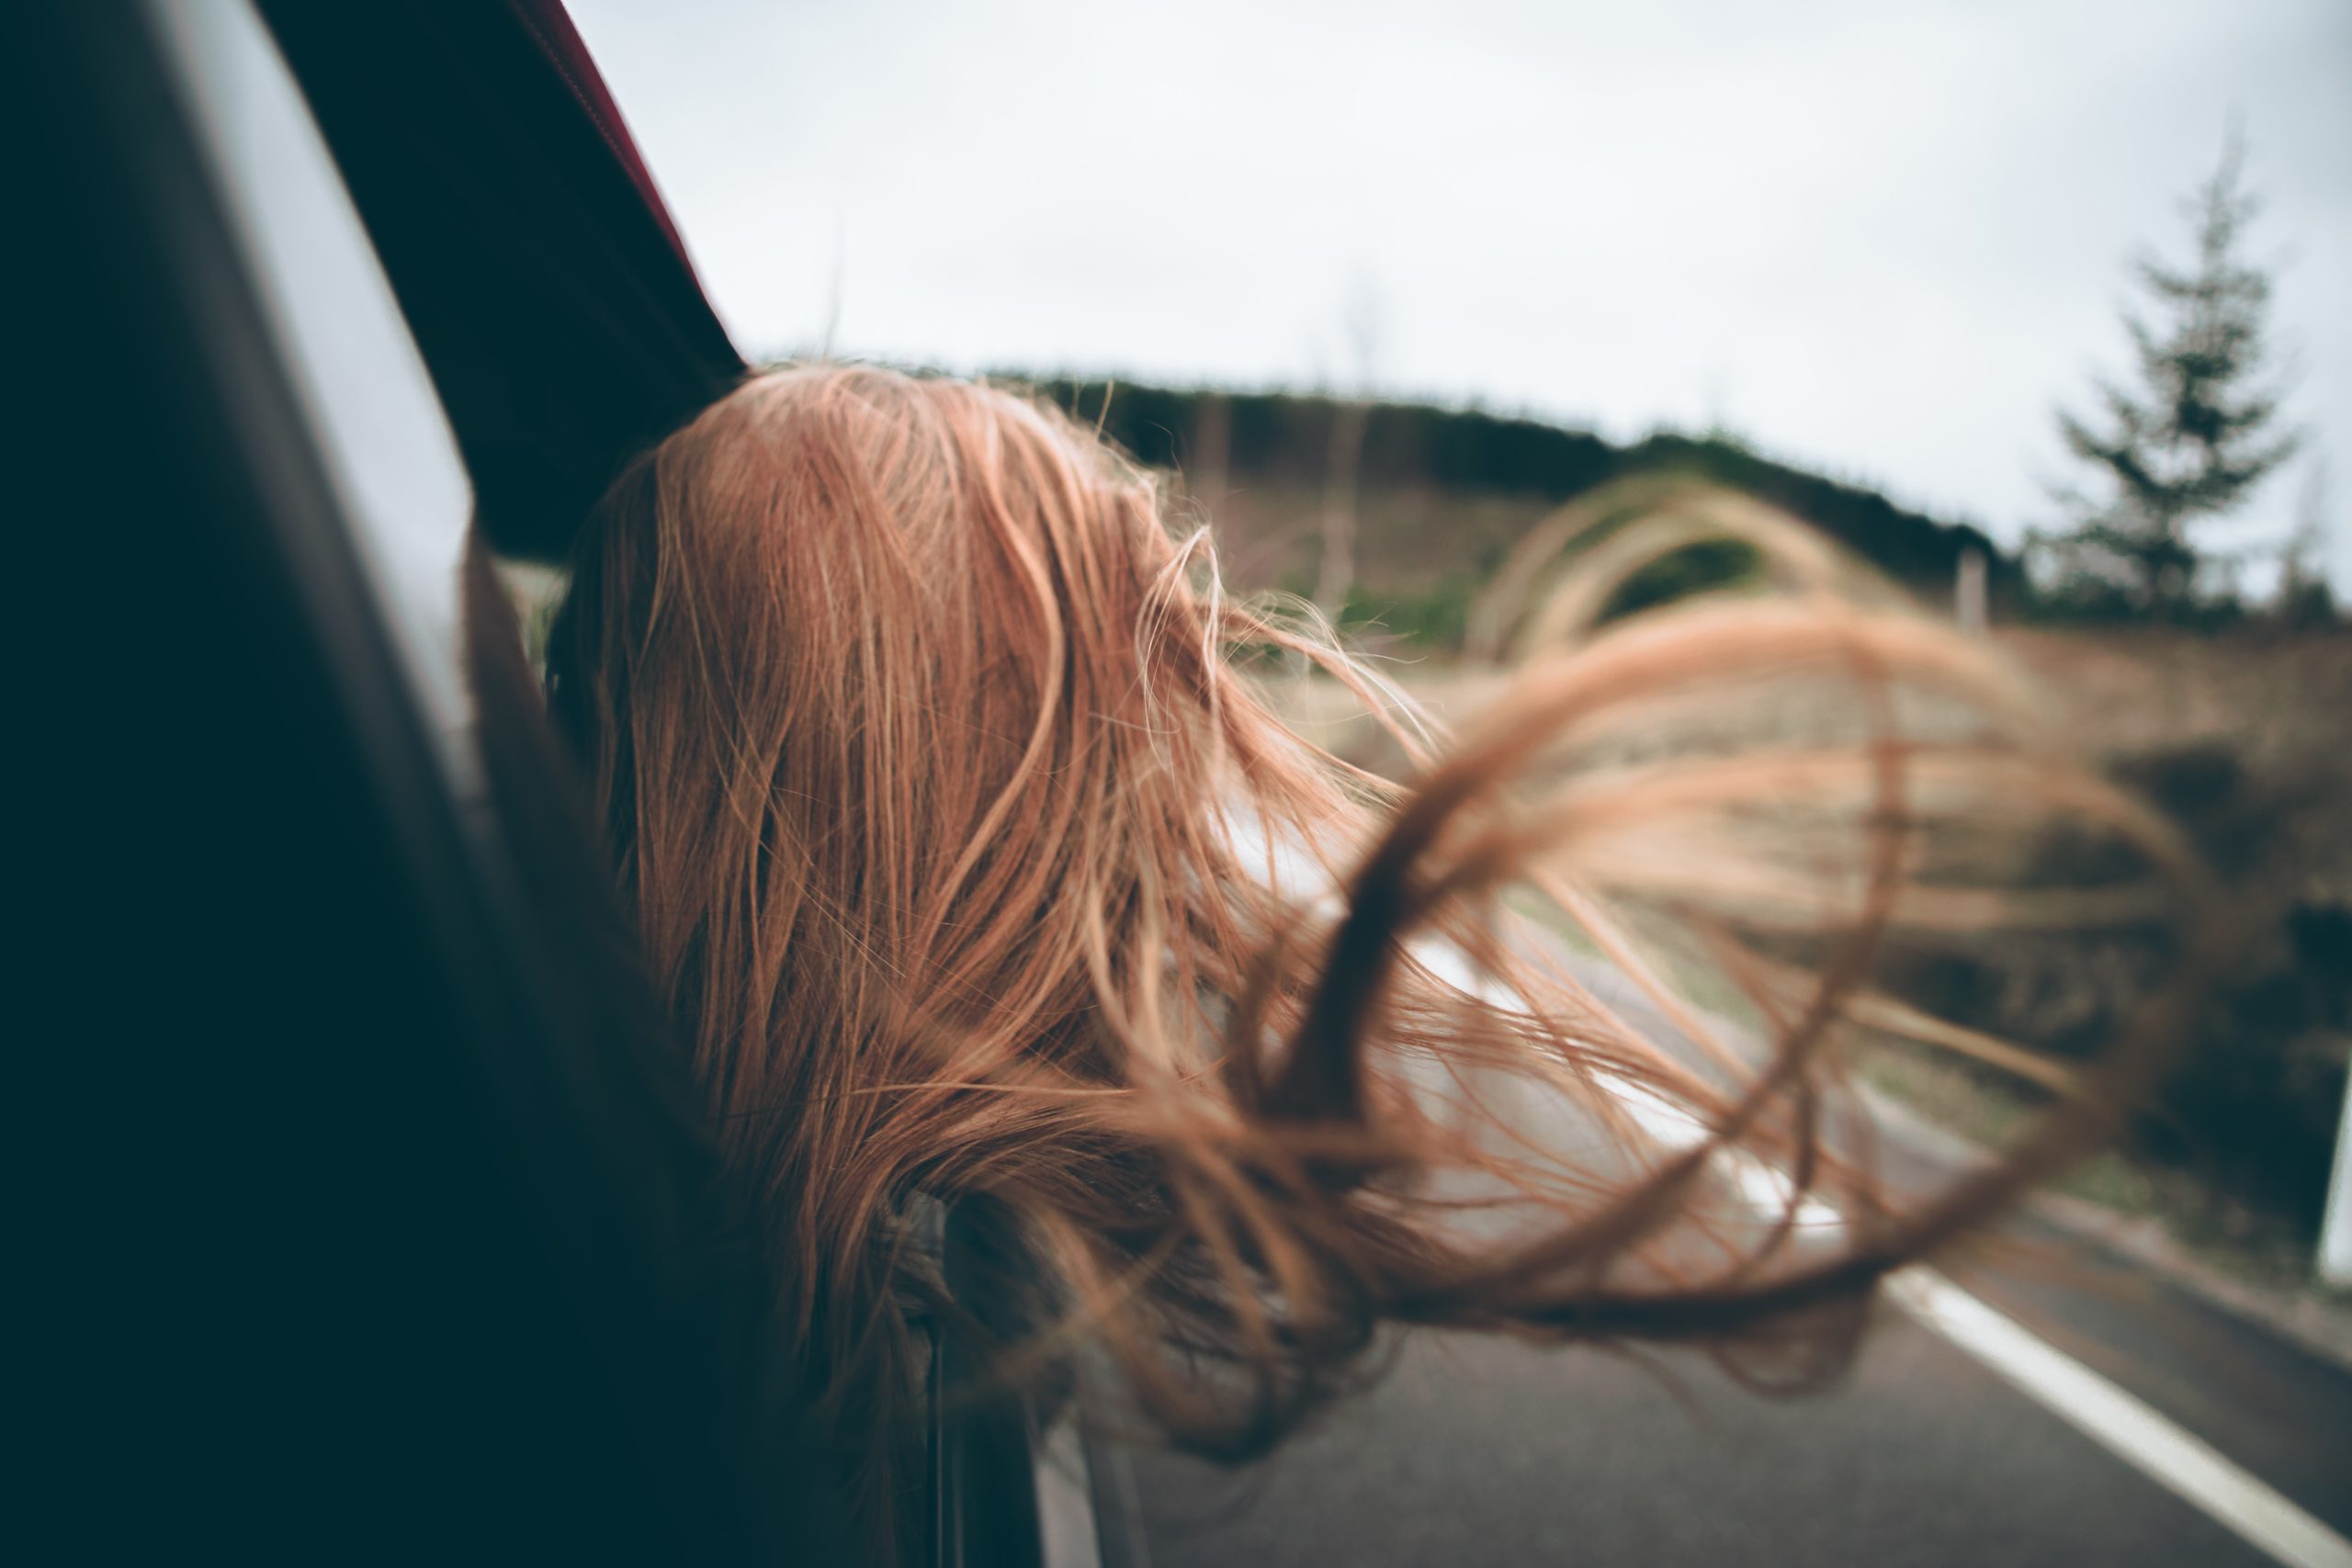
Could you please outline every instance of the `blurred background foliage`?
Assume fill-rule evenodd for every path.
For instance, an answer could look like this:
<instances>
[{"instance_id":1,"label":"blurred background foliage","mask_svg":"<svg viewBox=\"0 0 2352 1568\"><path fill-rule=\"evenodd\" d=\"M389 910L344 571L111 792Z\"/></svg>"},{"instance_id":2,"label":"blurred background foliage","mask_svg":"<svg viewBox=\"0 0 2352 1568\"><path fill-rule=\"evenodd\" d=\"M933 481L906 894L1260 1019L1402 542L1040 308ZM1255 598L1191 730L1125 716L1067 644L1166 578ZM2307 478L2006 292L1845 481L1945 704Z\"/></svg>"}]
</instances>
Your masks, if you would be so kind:
<instances>
[{"instance_id":1,"label":"blurred background foliage","mask_svg":"<svg viewBox=\"0 0 2352 1568\"><path fill-rule=\"evenodd\" d=\"M2352 637L2322 584L2284 585L2274 603L2248 604L2225 588L2162 601L2035 573L1973 526L1910 511L1870 488L1771 459L1728 432L1658 433L1629 445L1506 413L1316 394L1001 377L1027 384L1170 478L1179 509L1212 525L1235 586L1311 597L1331 586L1321 564L1335 514L1344 513L1351 568L1341 597L1321 606L1358 649L1387 659L1390 676L1439 712L1465 710L1492 677L1463 656L1472 607L1520 536L1560 504L1604 484L1643 476L1686 476L1746 491L1812 524L1938 612L1951 614L1967 555L1982 559L1988 634L2039 680L2070 737L2182 825L2255 931L2244 961L2205 1010L2183 1071L2137 1124L2130 1150L2076 1184L2098 1201L2162 1217L2180 1237L2261 1272L2299 1273L2319 1225L2352 1036ZM2165 953L2128 931L2038 932L1898 959L1901 987L1912 999L1976 1026L2066 1055L2094 1051L2161 974ZM1951 1127L1993 1138L2030 1105L2034 1091L1962 1066L1897 1066L1872 1080ZM1739 584L1756 564L1747 545L1713 539L1668 554L1625 585L1616 611ZM1354 760L1394 771L1405 764L1370 722L1340 721L1325 737ZM2093 849L2060 839L2030 847L2053 875ZM1353 457L1353 473L1334 472L1335 452Z\"/></svg>"}]
</instances>

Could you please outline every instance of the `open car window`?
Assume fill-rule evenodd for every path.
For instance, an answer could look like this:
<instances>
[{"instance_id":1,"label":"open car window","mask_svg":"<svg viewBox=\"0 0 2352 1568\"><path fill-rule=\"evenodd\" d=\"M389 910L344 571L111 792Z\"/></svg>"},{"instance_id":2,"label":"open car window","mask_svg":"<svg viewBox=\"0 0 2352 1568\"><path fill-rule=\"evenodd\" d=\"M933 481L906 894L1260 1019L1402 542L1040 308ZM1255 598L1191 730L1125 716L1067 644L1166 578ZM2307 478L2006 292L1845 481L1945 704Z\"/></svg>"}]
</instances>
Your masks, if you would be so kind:
<instances>
[{"instance_id":1,"label":"open car window","mask_svg":"<svg viewBox=\"0 0 2352 1568\"><path fill-rule=\"evenodd\" d=\"M28 969L87 1007L50 1051L48 1157L87 1204L43 1278L68 1283L77 1307L47 1340L68 1383L52 1419L61 1452L107 1456L109 1496L63 1499L63 1525L88 1555L141 1560L214 1546L243 1561L497 1560L771 1562L791 1550L840 1559L832 1472L804 1443L790 1369L768 1352L756 1273L722 1245L730 1223L655 1013L605 942L618 919L522 686L490 723L459 562L480 485L401 298L264 20L241 0L199 6L96 0L11 10L1 51L11 110L35 122L25 210L37 235L28 360L48 371L29 423L39 478L25 500L40 609L72 613L34 728L40 834L26 897L43 929Z\"/></svg>"},{"instance_id":2,"label":"open car window","mask_svg":"<svg viewBox=\"0 0 2352 1568\"><path fill-rule=\"evenodd\" d=\"M87 903L62 959L137 953L135 986L104 971L87 988L117 996L75 1066L106 1065L115 1138L136 1205L96 1229L127 1273L120 1337L148 1439L174 1450L169 1508L106 1517L126 1548L222 1536L256 1556L710 1562L847 1561L838 1489L857 1458L816 1450L791 1348L765 1316L771 1294L628 938L565 760L557 753L479 541L552 560L615 468L742 370L556 6L450 3L326 7L99 1L23 12L10 22L17 105L59 149L34 183L46 321L68 330L38 430L54 475L97 478L30 509L62 525L42 541L97 555L124 670L103 688L98 744L42 747L74 781L40 819L81 856L35 899ZM1016 1416L1001 1463L955 1468L1027 1498L1028 1452ZM999 1562L967 1525L939 1533L944 1561ZM941 1519L984 1521L1003 1511L959 1497Z\"/></svg>"},{"instance_id":3,"label":"open car window","mask_svg":"<svg viewBox=\"0 0 2352 1568\"><path fill-rule=\"evenodd\" d=\"M151 11L179 71L206 157L252 275L276 352L288 371L306 422L420 711L428 720L447 784L469 795L479 788L469 699L458 660L458 581L473 497L461 457L427 372L361 222L293 80L260 17L242 3L195 6L157 4Z\"/></svg>"}]
</instances>

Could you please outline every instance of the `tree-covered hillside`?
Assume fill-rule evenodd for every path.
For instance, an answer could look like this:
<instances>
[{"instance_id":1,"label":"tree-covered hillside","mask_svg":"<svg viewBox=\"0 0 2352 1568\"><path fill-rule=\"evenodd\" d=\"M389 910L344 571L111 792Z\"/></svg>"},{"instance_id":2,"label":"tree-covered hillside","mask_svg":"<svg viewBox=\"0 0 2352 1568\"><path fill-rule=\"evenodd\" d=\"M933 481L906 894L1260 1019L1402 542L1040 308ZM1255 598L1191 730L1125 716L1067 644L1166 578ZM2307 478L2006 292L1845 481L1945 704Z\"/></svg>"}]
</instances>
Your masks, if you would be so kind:
<instances>
[{"instance_id":1,"label":"tree-covered hillside","mask_svg":"<svg viewBox=\"0 0 2352 1568\"><path fill-rule=\"evenodd\" d=\"M1353 404L1329 396L1046 379L1029 383L1152 466L1176 468L1218 526L1230 570L1246 584L1307 588L1314 582L1320 543L1317 527L1348 410L1363 422L1355 477L1356 562L1349 611L1376 616L1416 641L1450 642L1457 606L1486 580L1523 529L1557 504L1613 479L1668 471L1686 472L1742 490L1813 523L1924 596L1947 599L1963 550L1984 551L1996 604L2014 596L2019 581L2016 563L1976 529L1904 510L1879 493L1770 460L1731 438L1658 434L1623 447L1589 432L1478 411L1400 402Z\"/></svg>"}]
</instances>

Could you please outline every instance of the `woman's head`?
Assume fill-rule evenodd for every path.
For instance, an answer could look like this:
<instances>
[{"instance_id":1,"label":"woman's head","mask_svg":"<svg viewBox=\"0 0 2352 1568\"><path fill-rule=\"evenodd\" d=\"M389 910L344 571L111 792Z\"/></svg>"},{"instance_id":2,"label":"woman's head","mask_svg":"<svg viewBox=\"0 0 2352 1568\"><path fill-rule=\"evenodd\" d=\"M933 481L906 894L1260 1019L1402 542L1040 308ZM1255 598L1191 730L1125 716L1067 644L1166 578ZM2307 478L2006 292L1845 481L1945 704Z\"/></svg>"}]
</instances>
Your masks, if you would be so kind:
<instances>
[{"instance_id":1,"label":"woman's head","mask_svg":"<svg viewBox=\"0 0 2352 1568\"><path fill-rule=\"evenodd\" d=\"M625 897L736 1169L768 1200L793 1326L825 1340L820 1359L854 1372L891 1359L888 1292L905 1283L907 1206L913 1193L989 1201L1012 1215L1065 1301L1129 1291L1139 1259L1159 1295L1204 1290L1197 1250L1166 1246L1185 1196L1171 1190L1163 1151L1214 1141L1232 1113L1218 1059L1225 1018L1289 908L1268 863L1362 840L1379 786L1296 744L1228 661L1235 646L1298 640L1216 591L1204 536L1171 533L1159 484L1054 410L985 386L826 366L752 378L638 462L613 488L587 532L548 652L554 714L589 768ZM844 1380L844 1406L883 1412L882 1374Z\"/></svg>"},{"instance_id":2,"label":"woman's head","mask_svg":"<svg viewBox=\"0 0 2352 1568\"><path fill-rule=\"evenodd\" d=\"M698 1021L704 1067L722 1111L745 1111L778 1095L802 1100L835 1062L790 1060L777 1032L909 1052L928 1022L985 1037L992 1018L1014 1012L1032 1021L1078 1004L1076 944L1049 928L1080 886L1119 873L1171 757L1151 744L1141 627L1176 558L1148 484L1040 411L984 388L870 370L818 367L756 378L666 442L621 482L605 505L555 649L557 710L592 757L652 963Z\"/></svg>"},{"instance_id":3,"label":"woman's head","mask_svg":"<svg viewBox=\"0 0 2352 1568\"><path fill-rule=\"evenodd\" d=\"M1862 1024L1998 1056L1999 1048L1869 995L1866 961L1887 931L1997 919L1977 859L1952 858L1949 830L2051 807L2116 825L2162 863L2165 834L2056 754L2018 743L2009 690L1985 652L1865 588L1809 533L1737 498L1670 487L1584 504L1530 546L1603 536L1532 621L1537 638L1487 719L1407 790L1349 767L1285 728L1252 669L1317 664L1386 718L1396 695L1309 629L1223 591L1205 529L1176 529L1163 486L1055 410L987 386L821 366L752 378L625 473L587 530L548 651L551 704L589 770L624 894L735 1171L763 1205L787 1323L831 1371L849 1446L886 1453L907 1382L895 1293L924 1287L907 1218L919 1196L977 1205L1014 1238L1056 1321L1114 1357L1146 1414L1183 1439L1228 1453L1262 1446L1349 1368L1380 1319L1717 1341L1770 1333L1952 1235L2095 1125L2103 1102L2083 1095L2005 1170L1898 1215L1817 1134L1841 1039ZM1790 594L1714 600L1598 628L1617 581L1673 542L1727 525L1755 544ZM1674 1038L1632 1027L1578 982L1596 949L1678 1019ZM1746 1029L1682 1004L1665 949L1711 965ZM1765 1158L1795 1173L1781 1213L1744 1209L1742 1167ZM1847 1216L1834 1243L1793 1224L1808 1191ZM1502 581L1523 601L1546 563L1529 554Z\"/></svg>"},{"instance_id":4,"label":"woman's head","mask_svg":"<svg viewBox=\"0 0 2352 1568\"><path fill-rule=\"evenodd\" d=\"M1237 642L1296 639L1216 591L1204 537L1170 534L1159 485L1055 411L986 386L825 366L753 378L658 447L614 487L591 531L548 655L557 716L588 760L650 962L691 1029L715 1109L768 1151L776 1122L831 1098L862 1097L839 1115L858 1126L922 1101L947 1122L1012 1114L999 1097L945 1094L940 1082L1095 1086L1140 1064L1105 1064L1106 1034L1155 1054L1151 1069L1193 1074L1215 1055L1193 1014L1203 987L1232 995L1281 902L1264 869L1269 826L1321 844L1365 826L1360 796L1378 787L1297 745L1228 661ZM876 1203L909 1180L989 1186L986 1143L944 1135L871 1172ZM863 1168L855 1133L850 1140L812 1180Z\"/></svg>"}]
</instances>

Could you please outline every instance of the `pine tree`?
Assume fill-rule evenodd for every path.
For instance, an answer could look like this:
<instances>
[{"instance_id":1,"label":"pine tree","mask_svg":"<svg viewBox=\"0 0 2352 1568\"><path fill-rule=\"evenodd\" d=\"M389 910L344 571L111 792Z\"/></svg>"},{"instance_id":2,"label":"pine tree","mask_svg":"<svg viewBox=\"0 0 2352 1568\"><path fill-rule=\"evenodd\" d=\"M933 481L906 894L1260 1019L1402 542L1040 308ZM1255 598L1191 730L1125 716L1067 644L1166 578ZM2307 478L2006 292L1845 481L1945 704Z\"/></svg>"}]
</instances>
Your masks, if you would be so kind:
<instances>
[{"instance_id":1,"label":"pine tree","mask_svg":"<svg viewBox=\"0 0 2352 1568\"><path fill-rule=\"evenodd\" d=\"M2158 313L2156 321L2130 310L2122 319L2136 353L2136 385L2098 382L2098 412L2088 419L2061 410L2059 427L2068 449L2093 470L2102 495L2061 492L2076 517L2072 533L2042 543L2064 576L2062 591L2079 598L2120 596L2132 610L2161 618L2175 618L2189 603L2201 558L2188 525L2232 511L2299 446L2300 434L2277 428L2280 393L2263 379L2268 364L2264 331L2272 282L2260 268L2240 259L2237 250L2260 203L2241 188L2244 144L2233 128L2216 172L2182 206L2194 235L2194 260L2183 267L2144 256L2132 271Z\"/></svg>"}]
</instances>

